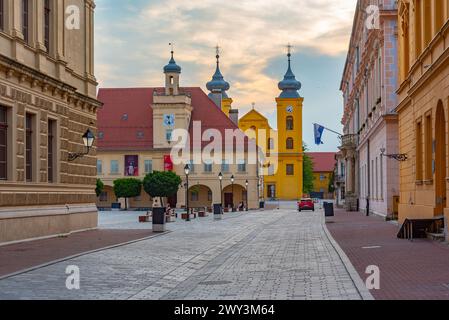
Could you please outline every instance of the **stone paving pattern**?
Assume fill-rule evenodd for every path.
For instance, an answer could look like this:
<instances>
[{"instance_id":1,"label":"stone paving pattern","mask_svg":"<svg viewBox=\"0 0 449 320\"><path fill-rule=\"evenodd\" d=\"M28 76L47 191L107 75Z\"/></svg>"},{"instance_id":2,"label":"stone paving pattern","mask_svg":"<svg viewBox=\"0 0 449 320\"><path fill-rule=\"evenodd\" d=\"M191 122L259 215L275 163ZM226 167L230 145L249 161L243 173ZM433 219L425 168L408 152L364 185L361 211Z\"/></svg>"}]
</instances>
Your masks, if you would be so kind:
<instances>
[{"instance_id":1,"label":"stone paving pattern","mask_svg":"<svg viewBox=\"0 0 449 320\"><path fill-rule=\"evenodd\" d=\"M146 238L155 235L150 229L141 230L135 229L127 229L117 230L105 229L103 230L97 230L82 232L69 235L71 236L45 239L8 245L4 246L0 246L0 278L4 276L53 261L81 254L87 251L92 251L128 242Z\"/></svg>"},{"instance_id":2,"label":"stone paving pattern","mask_svg":"<svg viewBox=\"0 0 449 320\"><path fill-rule=\"evenodd\" d=\"M183 221L167 225L173 232L154 238L131 244L85 255L0 281L0 299L132 299L219 300L226 299L231 300L244 299L257 300L272 299L276 300L287 299L295 300L310 299L360 299L361 297L340 258L323 231L323 212L298 214L295 210L282 209L274 211L226 214L222 221L213 221L213 217L197 219L189 223ZM78 265L81 276L81 290L68 290L65 286L66 277L65 270L68 265ZM123 215L116 214L103 221L103 225L115 228L120 224L133 228Z\"/></svg>"},{"instance_id":3,"label":"stone paving pattern","mask_svg":"<svg viewBox=\"0 0 449 320\"><path fill-rule=\"evenodd\" d=\"M356 212L347 212L343 210L336 210L336 215L327 226L333 237L346 254L362 279L368 277L365 273L366 267L370 265L377 265L380 269L380 290L370 290L371 294L378 300L449 300L449 248L448 244L433 241L425 239L417 239L412 242L407 240L398 239L397 234L399 230L399 226L375 216L367 217L363 214Z\"/></svg>"}]
</instances>

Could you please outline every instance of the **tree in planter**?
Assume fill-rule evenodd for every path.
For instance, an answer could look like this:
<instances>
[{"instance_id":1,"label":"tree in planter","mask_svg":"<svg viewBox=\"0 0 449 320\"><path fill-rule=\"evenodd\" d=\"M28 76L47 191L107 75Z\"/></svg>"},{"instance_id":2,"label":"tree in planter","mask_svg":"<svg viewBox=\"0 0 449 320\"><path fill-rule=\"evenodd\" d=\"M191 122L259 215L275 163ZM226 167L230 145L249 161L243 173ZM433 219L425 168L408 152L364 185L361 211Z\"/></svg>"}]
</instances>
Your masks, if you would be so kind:
<instances>
[{"instance_id":1,"label":"tree in planter","mask_svg":"<svg viewBox=\"0 0 449 320\"><path fill-rule=\"evenodd\" d=\"M96 196L99 197L100 197L100 196L104 190L104 183L99 179L97 179L96 183L96 187L95 192L96 190Z\"/></svg>"},{"instance_id":2,"label":"tree in planter","mask_svg":"<svg viewBox=\"0 0 449 320\"><path fill-rule=\"evenodd\" d=\"M140 180L132 178L128 178L126 179L118 179L114 181L114 192L117 198L125 198L125 210L129 209L128 208L128 198L137 197L141 195L142 183Z\"/></svg>"},{"instance_id":3,"label":"tree in planter","mask_svg":"<svg viewBox=\"0 0 449 320\"><path fill-rule=\"evenodd\" d=\"M170 171L162 172L155 171L155 172L149 174L144 178L143 183L143 187L145 191L151 198L160 197L162 207L164 207L163 198L167 198L173 196L177 193L182 182L181 178L175 173Z\"/></svg>"},{"instance_id":4,"label":"tree in planter","mask_svg":"<svg viewBox=\"0 0 449 320\"><path fill-rule=\"evenodd\" d=\"M303 193L306 194L310 194L313 190L314 187L313 162L312 158L307 154L308 148L306 144L303 144L303 155L304 153L303 160Z\"/></svg>"}]
</instances>

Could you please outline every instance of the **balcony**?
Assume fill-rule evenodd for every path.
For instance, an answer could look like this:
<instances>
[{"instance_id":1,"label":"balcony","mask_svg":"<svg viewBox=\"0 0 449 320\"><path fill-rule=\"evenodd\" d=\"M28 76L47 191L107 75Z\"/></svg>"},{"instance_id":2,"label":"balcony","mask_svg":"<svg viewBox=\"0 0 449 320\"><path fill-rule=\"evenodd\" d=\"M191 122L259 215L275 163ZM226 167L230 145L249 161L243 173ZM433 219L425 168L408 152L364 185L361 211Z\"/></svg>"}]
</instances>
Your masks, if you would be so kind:
<instances>
[{"instance_id":1,"label":"balcony","mask_svg":"<svg viewBox=\"0 0 449 320\"><path fill-rule=\"evenodd\" d=\"M355 134L350 134L343 136L341 140L343 141L342 142L341 149L344 150L353 150L357 148L358 138L359 137Z\"/></svg>"},{"instance_id":2,"label":"balcony","mask_svg":"<svg viewBox=\"0 0 449 320\"><path fill-rule=\"evenodd\" d=\"M340 184L345 183L345 175L336 175L335 178L335 183Z\"/></svg>"}]
</instances>

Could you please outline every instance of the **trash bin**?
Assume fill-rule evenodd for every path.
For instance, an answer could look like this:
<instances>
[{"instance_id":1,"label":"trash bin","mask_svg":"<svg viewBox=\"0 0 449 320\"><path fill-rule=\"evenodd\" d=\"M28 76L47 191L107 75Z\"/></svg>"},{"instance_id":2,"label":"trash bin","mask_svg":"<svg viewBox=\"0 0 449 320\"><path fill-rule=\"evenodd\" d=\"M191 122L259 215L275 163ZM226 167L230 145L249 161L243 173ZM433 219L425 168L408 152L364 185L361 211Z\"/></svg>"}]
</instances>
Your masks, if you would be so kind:
<instances>
[{"instance_id":1,"label":"trash bin","mask_svg":"<svg viewBox=\"0 0 449 320\"><path fill-rule=\"evenodd\" d=\"M259 203L259 207L260 209L264 209L265 207L265 202L264 201L260 201Z\"/></svg>"},{"instance_id":2,"label":"trash bin","mask_svg":"<svg viewBox=\"0 0 449 320\"><path fill-rule=\"evenodd\" d=\"M166 208L153 208L152 212L153 214L153 232L165 232L166 230L166 220L165 216Z\"/></svg>"},{"instance_id":3,"label":"trash bin","mask_svg":"<svg viewBox=\"0 0 449 320\"><path fill-rule=\"evenodd\" d=\"M214 215L222 215L223 213L222 205L220 204L214 204Z\"/></svg>"},{"instance_id":4,"label":"trash bin","mask_svg":"<svg viewBox=\"0 0 449 320\"><path fill-rule=\"evenodd\" d=\"M214 220L221 220L223 215L223 209L221 204L214 204L214 210L213 208L214 214Z\"/></svg>"},{"instance_id":5,"label":"trash bin","mask_svg":"<svg viewBox=\"0 0 449 320\"><path fill-rule=\"evenodd\" d=\"M326 217L333 217L334 215L334 204L332 203L324 202L323 205Z\"/></svg>"}]
</instances>

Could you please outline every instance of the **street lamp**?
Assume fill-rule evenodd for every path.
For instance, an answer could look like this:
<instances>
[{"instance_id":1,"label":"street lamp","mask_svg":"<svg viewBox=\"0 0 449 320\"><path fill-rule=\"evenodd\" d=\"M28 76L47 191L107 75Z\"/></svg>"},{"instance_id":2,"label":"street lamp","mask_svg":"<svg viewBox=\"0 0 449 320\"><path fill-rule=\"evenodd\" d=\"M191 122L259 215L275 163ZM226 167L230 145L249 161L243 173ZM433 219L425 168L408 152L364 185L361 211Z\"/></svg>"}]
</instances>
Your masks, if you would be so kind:
<instances>
[{"instance_id":1,"label":"street lamp","mask_svg":"<svg viewBox=\"0 0 449 320\"><path fill-rule=\"evenodd\" d=\"M186 177L186 203L187 217L186 221L189 222L190 220L189 203L189 178L190 168L188 164L186 164L185 168L184 166L184 170Z\"/></svg>"},{"instance_id":2,"label":"street lamp","mask_svg":"<svg viewBox=\"0 0 449 320\"><path fill-rule=\"evenodd\" d=\"M90 150L92 147L95 140L95 136L94 135L90 129L88 129L82 137L84 147L88 150L87 151L83 153L69 153L68 156L68 161L71 162L88 154L89 154Z\"/></svg>"},{"instance_id":3,"label":"street lamp","mask_svg":"<svg viewBox=\"0 0 449 320\"><path fill-rule=\"evenodd\" d=\"M234 206L234 185L235 179L234 175L231 176L232 190L232 209L233 213L235 211Z\"/></svg>"},{"instance_id":4,"label":"street lamp","mask_svg":"<svg viewBox=\"0 0 449 320\"><path fill-rule=\"evenodd\" d=\"M246 211L250 210L248 208L248 193L249 195L248 190L249 183L247 179L245 183L246 187Z\"/></svg>"},{"instance_id":5,"label":"street lamp","mask_svg":"<svg viewBox=\"0 0 449 320\"><path fill-rule=\"evenodd\" d=\"M218 177L219 177L220 184L220 188L221 204L222 209L223 207L223 191L222 184L223 176L222 172L220 172Z\"/></svg>"}]
</instances>

